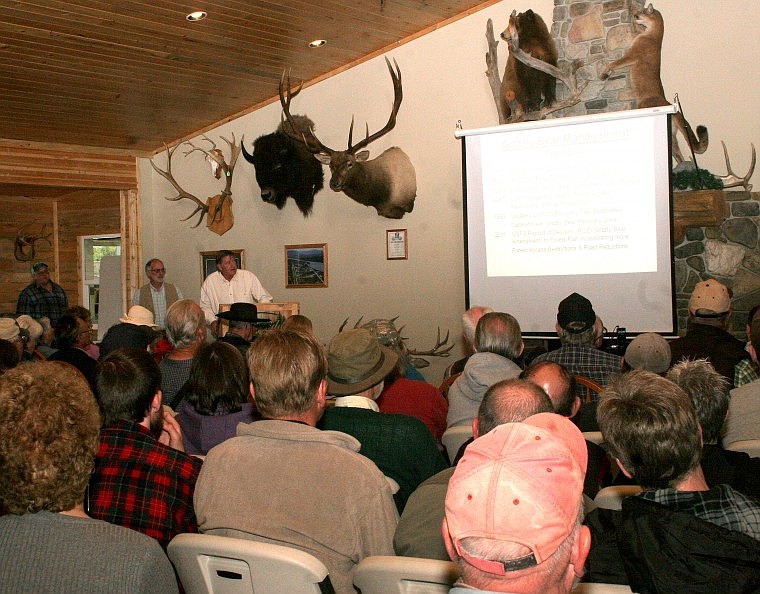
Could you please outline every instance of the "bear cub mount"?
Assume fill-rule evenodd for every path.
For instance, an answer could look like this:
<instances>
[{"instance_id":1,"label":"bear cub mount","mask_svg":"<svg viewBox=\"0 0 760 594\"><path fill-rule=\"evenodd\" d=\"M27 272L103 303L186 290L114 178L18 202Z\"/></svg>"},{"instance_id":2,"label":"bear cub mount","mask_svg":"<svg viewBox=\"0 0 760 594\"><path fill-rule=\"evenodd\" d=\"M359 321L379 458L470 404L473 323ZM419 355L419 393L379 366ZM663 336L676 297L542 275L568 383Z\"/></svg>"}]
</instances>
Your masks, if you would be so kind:
<instances>
[{"instance_id":1,"label":"bear cub mount","mask_svg":"<svg viewBox=\"0 0 760 594\"><path fill-rule=\"evenodd\" d=\"M536 111L553 103L556 98L556 79L550 75L530 67L516 59L510 51L502 80L501 89L501 100L504 117L519 120L522 113ZM501 33L502 40L509 41L510 27L514 27L519 36L519 48L532 56L556 67L558 59L557 50L545 23L541 17L529 9L522 13L511 12L509 22L510 26ZM510 105L517 105L513 115Z\"/></svg>"}]
</instances>

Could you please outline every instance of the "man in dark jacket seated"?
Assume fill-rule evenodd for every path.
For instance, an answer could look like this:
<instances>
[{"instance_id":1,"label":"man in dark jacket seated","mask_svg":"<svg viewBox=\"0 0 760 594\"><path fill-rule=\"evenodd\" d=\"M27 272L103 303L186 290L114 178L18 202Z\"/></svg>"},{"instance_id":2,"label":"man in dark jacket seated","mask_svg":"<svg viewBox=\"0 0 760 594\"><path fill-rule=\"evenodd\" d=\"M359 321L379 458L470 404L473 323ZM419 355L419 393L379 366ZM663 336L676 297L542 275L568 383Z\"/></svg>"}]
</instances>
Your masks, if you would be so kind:
<instances>
[{"instance_id":1,"label":"man in dark jacket seated","mask_svg":"<svg viewBox=\"0 0 760 594\"><path fill-rule=\"evenodd\" d=\"M697 414L688 396L679 386L653 373L636 370L622 376L605 389L600 400L598 415L600 428L610 451L623 473L637 481L645 491L623 501L622 511L598 509L587 515L584 523L591 529L592 545L587 561L586 581L629 584L635 592L716 592L728 593L757 591L760 581L760 504L725 485L707 486L700 464L702 443Z\"/></svg>"},{"instance_id":2,"label":"man in dark jacket seated","mask_svg":"<svg viewBox=\"0 0 760 594\"><path fill-rule=\"evenodd\" d=\"M745 349L745 345L729 332L732 313L731 304L732 293L727 287L713 279L699 282L695 287L689 301L688 312L689 316L687 332L684 336L671 342L672 361L673 365L683 359L707 358L720 373L733 385L736 365L744 359L749 359L750 355Z\"/></svg>"},{"instance_id":3,"label":"man in dark jacket seated","mask_svg":"<svg viewBox=\"0 0 760 594\"><path fill-rule=\"evenodd\" d=\"M727 417L730 397L730 384L707 360L702 359L691 361L683 361L672 368L665 377L681 387L690 398L695 408L702 431L703 447L701 466L708 486L726 484L740 492L760 500L760 458L750 457L746 452L726 450L720 444L721 429Z\"/></svg>"}]
</instances>

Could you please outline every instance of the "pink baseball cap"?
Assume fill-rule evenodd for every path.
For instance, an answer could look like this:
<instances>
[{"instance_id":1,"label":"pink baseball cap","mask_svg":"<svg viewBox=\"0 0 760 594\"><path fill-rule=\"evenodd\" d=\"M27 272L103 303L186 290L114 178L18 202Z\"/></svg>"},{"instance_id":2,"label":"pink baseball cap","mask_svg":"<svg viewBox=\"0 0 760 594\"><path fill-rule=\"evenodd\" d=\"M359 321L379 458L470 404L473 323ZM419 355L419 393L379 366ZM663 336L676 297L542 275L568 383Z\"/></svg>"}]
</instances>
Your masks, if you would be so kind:
<instances>
[{"instance_id":1,"label":"pink baseball cap","mask_svg":"<svg viewBox=\"0 0 760 594\"><path fill-rule=\"evenodd\" d=\"M553 554L574 530L582 503L583 484L587 465L587 447L581 431L569 419L553 413L541 413L529 417L522 422L499 425L487 434L476 439L467 449L450 480L445 503L446 522L454 547L459 555L471 565L485 572L500 575L542 563ZM470 536L522 545L532 552L510 562L495 561L473 557L462 549L461 541Z\"/></svg>"}]
</instances>

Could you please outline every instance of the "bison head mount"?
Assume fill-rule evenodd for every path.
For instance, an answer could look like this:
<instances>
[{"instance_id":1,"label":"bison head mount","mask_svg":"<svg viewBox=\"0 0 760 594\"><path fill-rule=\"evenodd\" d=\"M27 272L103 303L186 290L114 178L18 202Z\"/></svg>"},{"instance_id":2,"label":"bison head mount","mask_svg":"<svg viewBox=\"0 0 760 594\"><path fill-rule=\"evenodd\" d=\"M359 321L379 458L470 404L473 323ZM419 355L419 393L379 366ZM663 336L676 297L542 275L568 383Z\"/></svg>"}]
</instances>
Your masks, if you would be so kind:
<instances>
[{"instance_id":1,"label":"bison head mount","mask_svg":"<svg viewBox=\"0 0 760 594\"><path fill-rule=\"evenodd\" d=\"M275 205L279 210L284 207L288 197L293 198L304 217L310 215L314 202L314 195L324 187L324 173L321 164L315 160L304 139L314 128L314 123L307 116L295 115L290 120L281 122L276 131L259 137L253 142L253 153L248 153L243 146L243 157L254 166L256 180L261 190L262 201Z\"/></svg>"}]
</instances>

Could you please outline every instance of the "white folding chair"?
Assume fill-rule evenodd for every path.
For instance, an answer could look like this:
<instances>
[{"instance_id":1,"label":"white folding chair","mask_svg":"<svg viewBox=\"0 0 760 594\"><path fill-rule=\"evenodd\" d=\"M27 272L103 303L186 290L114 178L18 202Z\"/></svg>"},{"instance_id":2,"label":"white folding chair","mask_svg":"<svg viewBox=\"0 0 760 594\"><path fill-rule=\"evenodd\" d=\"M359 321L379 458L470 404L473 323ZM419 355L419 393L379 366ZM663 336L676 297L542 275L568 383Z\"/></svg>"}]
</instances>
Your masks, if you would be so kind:
<instances>
[{"instance_id":1,"label":"white folding chair","mask_svg":"<svg viewBox=\"0 0 760 594\"><path fill-rule=\"evenodd\" d=\"M438 560L396 556L371 556L361 560L354 571L354 585L364 594L446 594L460 575L454 562Z\"/></svg>"},{"instance_id":2,"label":"white folding chair","mask_svg":"<svg viewBox=\"0 0 760 594\"><path fill-rule=\"evenodd\" d=\"M281 592L291 594L335 594L325 565L312 555L294 548L232 537L183 533L174 537L168 546L168 555L175 567L186 594L271 594Z\"/></svg>"},{"instance_id":3,"label":"white folding chair","mask_svg":"<svg viewBox=\"0 0 760 594\"><path fill-rule=\"evenodd\" d=\"M741 440L730 443L726 448L728 450L745 452L751 457L760 457L760 439L752 439L750 440Z\"/></svg>"},{"instance_id":4,"label":"white folding chair","mask_svg":"<svg viewBox=\"0 0 760 594\"><path fill-rule=\"evenodd\" d=\"M470 425L463 426L451 427L444 432L442 436L442 442L447 452L450 461L453 462L460 447L468 440L473 437L472 428Z\"/></svg>"},{"instance_id":5,"label":"white folding chair","mask_svg":"<svg viewBox=\"0 0 760 594\"><path fill-rule=\"evenodd\" d=\"M622 500L627 497L640 493L643 489L638 485L618 485L616 486L609 486L599 490L594 499L594 504L596 508L620 510L622 505Z\"/></svg>"}]
</instances>

